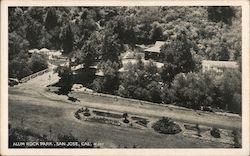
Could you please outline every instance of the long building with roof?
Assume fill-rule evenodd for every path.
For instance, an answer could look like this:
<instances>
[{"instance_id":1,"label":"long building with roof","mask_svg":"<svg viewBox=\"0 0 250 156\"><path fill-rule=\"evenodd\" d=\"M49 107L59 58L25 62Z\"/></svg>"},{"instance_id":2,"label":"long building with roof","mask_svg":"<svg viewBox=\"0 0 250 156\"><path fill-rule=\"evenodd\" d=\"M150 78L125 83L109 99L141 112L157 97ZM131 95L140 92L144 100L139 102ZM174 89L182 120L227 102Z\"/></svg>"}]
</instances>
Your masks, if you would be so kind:
<instances>
[{"instance_id":1,"label":"long building with roof","mask_svg":"<svg viewBox=\"0 0 250 156\"><path fill-rule=\"evenodd\" d=\"M222 72L227 69L238 69L239 66L238 66L237 62L233 61L217 61L207 60L203 60L202 63L202 71L205 72L211 70L213 70L217 72Z\"/></svg>"}]
</instances>

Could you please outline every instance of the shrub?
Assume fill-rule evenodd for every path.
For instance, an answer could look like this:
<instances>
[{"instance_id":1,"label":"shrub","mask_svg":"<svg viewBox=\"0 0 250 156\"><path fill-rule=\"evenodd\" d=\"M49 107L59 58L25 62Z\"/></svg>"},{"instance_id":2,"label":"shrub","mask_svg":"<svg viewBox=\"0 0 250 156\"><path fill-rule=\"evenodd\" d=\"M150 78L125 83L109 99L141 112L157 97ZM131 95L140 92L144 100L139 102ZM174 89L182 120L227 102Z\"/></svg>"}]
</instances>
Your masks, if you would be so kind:
<instances>
[{"instance_id":1,"label":"shrub","mask_svg":"<svg viewBox=\"0 0 250 156\"><path fill-rule=\"evenodd\" d=\"M80 119L81 118L79 114L78 113L77 111L74 115L77 119Z\"/></svg>"},{"instance_id":2,"label":"shrub","mask_svg":"<svg viewBox=\"0 0 250 156\"><path fill-rule=\"evenodd\" d=\"M210 132L211 135L216 138L220 138L221 136L220 137L220 132L218 128L213 128Z\"/></svg>"},{"instance_id":3,"label":"shrub","mask_svg":"<svg viewBox=\"0 0 250 156\"><path fill-rule=\"evenodd\" d=\"M199 125L200 124L196 124L197 134L200 138L201 136L201 131Z\"/></svg>"},{"instance_id":4,"label":"shrub","mask_svg":"<svg viewBox=\"0 0 250 156\"><path fill-rule=\"evenodd\" d=\"M91 111L87 108L85 108L83 115L86 116L90 116L92 114L88 113Z\"/></svg>"},{"instance_id":5,"label":"shrub","mask_svg":"<svg viewBox=\"0 0 250 156\"><path fill-rule=\"evenodd\" d=\"M123 121L125 123L129 123L129 121L126 117Z\"/></svg>"},{"instance_id":6,"label":"shrub","mask_svg":"<svg viewBox=\"0 0 250 156\"><path fill-rule=\"evenodd\" d=\"M92 115L88 112L84 112L83 116L84 115L85 116L89 116Z\"/></svg>"},{"instance_id":7,"label":"shrub","mask_svg":"<svg viewBox=\"0 0 250 156\"><path fill-rule=\"evenodd\" d=\"M237 130L233 130L232 132L234 140L234 147L237 148L241 148L241 145L239 139L239 132Z\"/></svg>"},{"instance_id":8,"label":"shrub","mask_svg":"<svg viewBox=\"0 0 250 156\"><path fill-rule=\"evenodd\" d=\"M179 125L175 123L170 118L164 117L162 119L154 123L152 127L154 130L160 133L167 134L176 134L181 132L182 131Z\"/></svg>"}]
</instances>

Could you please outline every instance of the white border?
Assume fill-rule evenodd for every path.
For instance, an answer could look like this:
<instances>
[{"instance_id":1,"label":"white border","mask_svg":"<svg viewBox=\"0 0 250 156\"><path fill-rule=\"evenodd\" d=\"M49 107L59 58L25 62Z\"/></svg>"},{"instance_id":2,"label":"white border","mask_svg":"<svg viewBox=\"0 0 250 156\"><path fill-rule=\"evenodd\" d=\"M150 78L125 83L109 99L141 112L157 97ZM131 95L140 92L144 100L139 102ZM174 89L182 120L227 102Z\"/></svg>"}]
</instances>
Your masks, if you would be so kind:
<instances>
[{"instance_id":1,"label":"white border","mask_svg":"<svg viewBox=\"0 0 250 156\"><path fill-rule=\"evenodd\" d=\"M14 0L2 0L1 3L1 110L1 148L0 155L139 155L145 155L143 156L152 155L202 155L206 156L211 155L225 155L229 156L238 155L236 156L245 155L250 155L249 150L249 100L250 102L249 95L249 0L239 0L231 1L227 0L217 1L193 1L189 0L183 1L177 0L173 1L157 0L159 1L139 0L130 1L112 0L113 1L87 0L83 1L77 0L66 1L54 0ZM8 56L8 15L7 17L8 6L123 6L164 6L164 5L171 6L200 6L223 5L234 5L242 7L242 39L242 72L243 70L242 79L242 107L243 111L242 116L242 122L243 126L242 131L242 149L214 149L210 148L200 149L183 149L178 148L174 149L8 149L8 84L7 78L8 72L8 62L7 64Z\"/></svg>"}]
</instances>

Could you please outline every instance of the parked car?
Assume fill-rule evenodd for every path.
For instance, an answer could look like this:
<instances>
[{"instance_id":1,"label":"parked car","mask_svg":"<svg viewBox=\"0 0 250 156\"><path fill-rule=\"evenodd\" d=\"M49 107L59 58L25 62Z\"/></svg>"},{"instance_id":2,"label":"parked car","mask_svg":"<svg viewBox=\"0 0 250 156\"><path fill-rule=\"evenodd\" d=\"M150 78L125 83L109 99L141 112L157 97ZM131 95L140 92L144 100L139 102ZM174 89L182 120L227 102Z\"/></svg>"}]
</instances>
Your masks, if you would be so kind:
<instances>
[{"instance_id":1,"label":"parked car","mask_svg":"<svg viewBox=\"0 0 250 156\"><path fill-rule=\"evenodd\" d=\"M8 85L11 86L17 85L19 82L19 80L14 78L9 78L8 81Z\"/></svg>"},{"instance_id":2,"label":"parked car","mask_svg":"<svg viewBox=\"0 0 250 156\"><path fill-rule=\"evenodd\" d=\"M200 110L201 109L203 111L205 111L214 112L211 106L201 106Z\"/></svg>"}]
</instances>

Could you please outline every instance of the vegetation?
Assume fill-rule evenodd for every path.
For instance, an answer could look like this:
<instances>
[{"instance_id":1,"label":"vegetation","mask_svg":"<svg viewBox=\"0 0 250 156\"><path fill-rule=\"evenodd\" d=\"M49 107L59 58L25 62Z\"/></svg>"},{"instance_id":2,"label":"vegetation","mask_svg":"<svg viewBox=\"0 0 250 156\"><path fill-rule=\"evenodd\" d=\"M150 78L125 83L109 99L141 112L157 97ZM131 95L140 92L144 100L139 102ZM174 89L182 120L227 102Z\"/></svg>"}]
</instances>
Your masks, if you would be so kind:
<instances>
[{"instance_id":1,"label":"vegetation","mask_svg":"<svg viewBox=\"0 0 250 156\"><path fill-rule=\"evenodd\" d=\"M237 148L241 148L242 146L240 140L239 141L240 135L238 130L233 130L232 133L234 140L234 147Z\"/></svg>"},{"instance_id":2,"label":"vegetation","mask_svg":"<svg viewBox=\"0 0 250 156\"><path fill-rule=\"evenodd\" d=\"M120 114L114 113L100 111L94 110L92 112L97 115L100 116L107 117L116 118L119 119L124 117Z\"/></svg>"},{"instance_id":3,"label":"vegetation","mask_svg":"<svg viewBox=\"0 0 250 156\"><path fill-rule=\"evenodd\" d=\"M221 136L220 137L220 132L218 128L212 128L212 130L210 132L211 135L216 138L220 138Z\"/></svg>"},{"instance_id":4,"label":"vegetation","mask_svg":"<svg viewBox=\"0 0 250 156\"><path fill-rule=\"evenodd\" d=\"M29 56L26 51L33 48L46 48L58 50L63 50L64 55L68 56L69 67L59 67L58 71L60 76L61 94L68 94L73 83L71 66L82 64L86 72L79 81L85 86L90 87L95 91L159 103L175 103L176 105L195 109L199 109L204 106L223 109L230 112L241 114L241 27L241 8L236 6L197 6L193 7L189 6L143 7L123 7L9 7L9 14L9 76L20 79L30 74L47 67L46 58L37 55ZM140 51L136 45L141 44L149 46L159 40L167 43L161 47L161 57L160 62L165 65L160 70L153 61L144 64L141 57L137 59L138 63L129 65L122 74L119 70L122 66L120 54L128 50ZM212 72L201 73L201 62L203 60L237 61L240 66L239 70L223 72L220 76ZM102 71L102 76L97 76L91 69L97 65L97 71Z\"/></svg>"},{"instance_id":5,"label":"vegetation","mask_svg":"<svg viewBox=\"0 0 250 156\"><path fill-rule=\"evenodd\" d=\"M129 120L127 119L128 115L129 114L125 113L123 115L124 120L122 121L125 123L129 123Z\"/></svg>"},{"instance_id":6,"label":"vegetation","mask_svg":"<svg viewBox=\"0 0 250 156\"><path fill-rule=\"evenodd\" d=\"M153 124L152 127L154 130L160 133L167 134L176 134L181 132L182 131L179 125L175 123L170 118L164 117L163 118Z\"/></svg>"}]
</instances>

